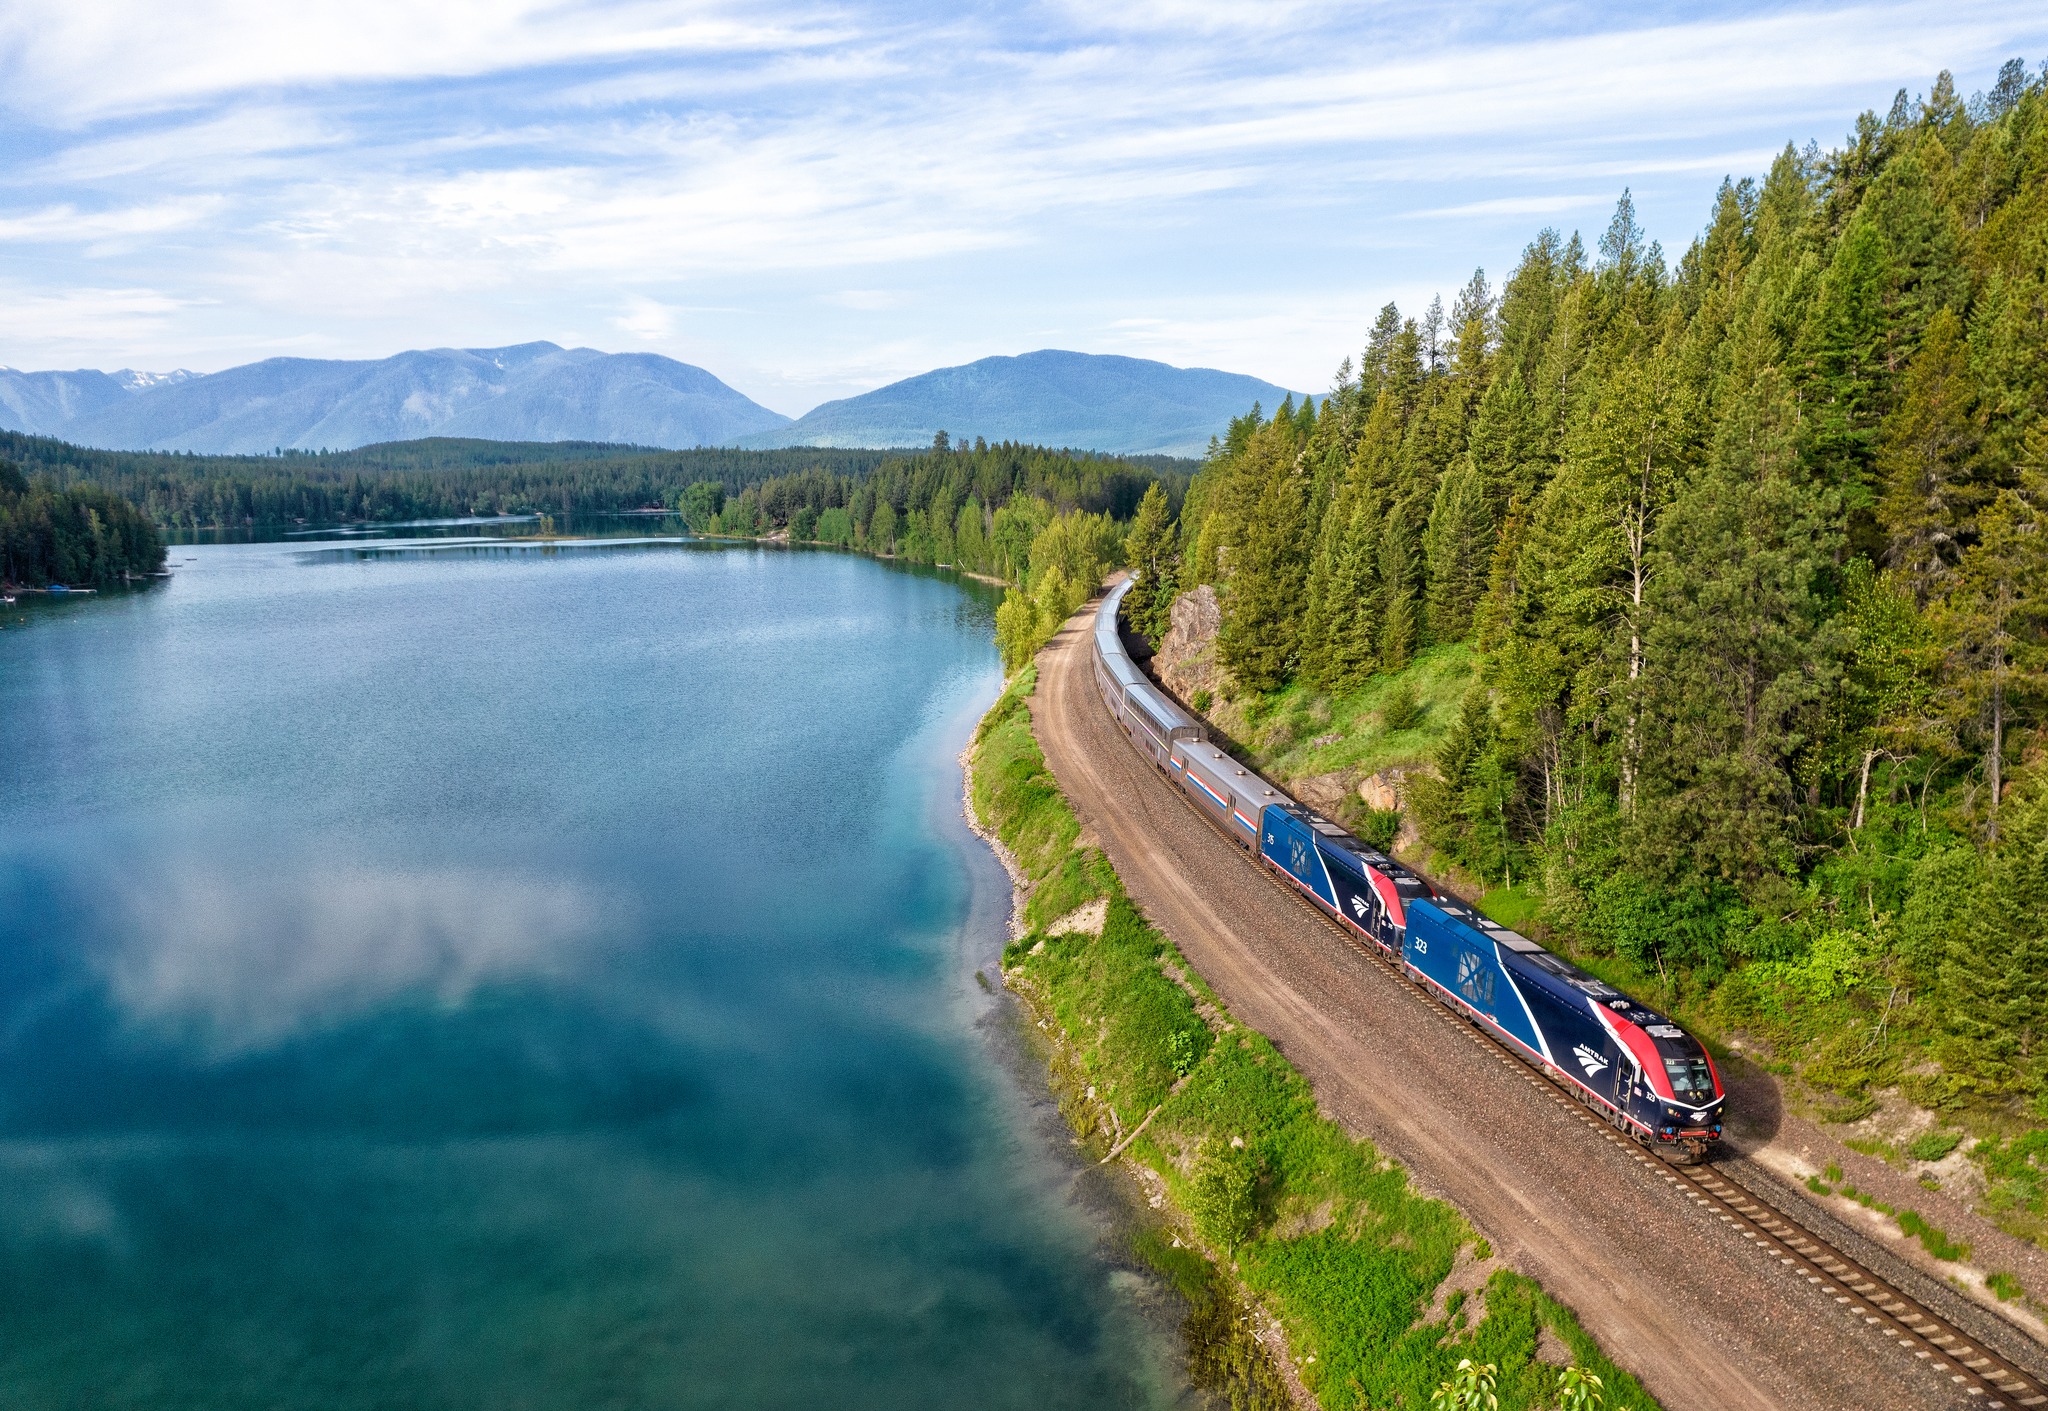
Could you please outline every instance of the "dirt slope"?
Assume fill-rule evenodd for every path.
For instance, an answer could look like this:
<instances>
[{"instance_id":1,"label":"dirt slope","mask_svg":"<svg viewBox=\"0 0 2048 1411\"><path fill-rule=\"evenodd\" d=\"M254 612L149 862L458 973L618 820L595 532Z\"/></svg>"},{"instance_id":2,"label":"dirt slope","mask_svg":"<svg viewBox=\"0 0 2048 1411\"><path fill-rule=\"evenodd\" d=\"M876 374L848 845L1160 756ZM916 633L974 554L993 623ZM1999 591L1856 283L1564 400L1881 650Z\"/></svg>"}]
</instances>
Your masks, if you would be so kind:
<instances>
[{"instance_id":1,"label":"dirt slope","mask_svg":"<svg viewBox=\"0 0 2048 1411\"><path fill-rule=\"evenodd\" d=\"M1509 1262L1573 1308L1588 1329L1672 1411L1781 1407L1810 1411L1967 1406L1969 1398L1857 1324L1830 1300L1788 1276L1522 1077L1459 1035L1459 1022L1415 998L1372 962L1348 949L1299 901L1274 886L1248 857L1208 826L1125 742L1094 692L1089 659L1091 604L1042 652L1033 726L1047 760L1092 839L1104 848L1133 896L1242 1019L1265 1032L1310 1079L1326 1112L1403 1161L1424 1190L1455 1203Z\"/></svg>"}]
</instances>

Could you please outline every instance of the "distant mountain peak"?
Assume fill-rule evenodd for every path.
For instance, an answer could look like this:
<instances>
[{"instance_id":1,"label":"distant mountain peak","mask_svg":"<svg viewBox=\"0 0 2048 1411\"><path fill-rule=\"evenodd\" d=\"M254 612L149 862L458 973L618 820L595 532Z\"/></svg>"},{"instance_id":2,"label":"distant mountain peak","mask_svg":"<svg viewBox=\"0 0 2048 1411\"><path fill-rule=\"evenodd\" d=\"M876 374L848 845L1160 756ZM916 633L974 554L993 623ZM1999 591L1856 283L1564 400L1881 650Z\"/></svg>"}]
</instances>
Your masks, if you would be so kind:
<instances>
[{"instance_id":1,"label":"distant mountain peak","mask_svg":"<svg viewBox=\"0 0 2048 1411\"><path fill-rule=\"evenodd\" d=\"M780 428L789 419L754 402L702 369L654 354L611 354L539 341L498 348L412 350L376 361L275 357L210 374L137 372L0 373L0 426L112 449L264 453L276 448L337 449L438 435L514 441L587 441L675 448L732 444L744 436Z\"/></svg>"},{"instance_id":2,"label":"distant mountain peak","mask_svg":"<svg viewBox=\"0 0 2048 1411\"><path fill-rule=\"evenodd\" d=\"M756 447L807 445L875 447L928 445L940 429L958 440L1018 441L1118 454L1202 455L1211 439L1258 401L1277 407L1289 391L1251 376L1124 356L1042 348L1021 355L997 355L915 376L855 397L825 403L782 429L749 437L741 444Z\"/></svg>"},{"instance_id":3,"label":"distant mountain peak","mask_svg":"<svg viewBox=\"0 0 2048 1411\"><path fill-rule=\"evenodd\" d=\"M826 402L795 422L752 401L701 368L650 352L612 353L535 341L501 347L415 349L382 359L341 360L278 356L215 373L120 371L25 372L0 368L0 427L111 449L265 454L276 448L335 449L435 436L517 441L588 441L676 448L703 446L927 447L941 428L958 440L1014 441L1109 453L1196 456L1256 401L1274 408L1293 393L1251 376L1125 356L1041 349L932 370L855 397Z\"/></svg>"},{"instance_id":4,"label":"distant mountain peak","mask_svg":"<svg viewBox=\"0 0 2048 1411\"><path fill-rule=\"evenodd\" d=\"M128 391L139 392L156 387L181 383L200 375L185 369L179 369L160 373L123 368L109 375L114 381Z\"/></svg>"}]
</instances>

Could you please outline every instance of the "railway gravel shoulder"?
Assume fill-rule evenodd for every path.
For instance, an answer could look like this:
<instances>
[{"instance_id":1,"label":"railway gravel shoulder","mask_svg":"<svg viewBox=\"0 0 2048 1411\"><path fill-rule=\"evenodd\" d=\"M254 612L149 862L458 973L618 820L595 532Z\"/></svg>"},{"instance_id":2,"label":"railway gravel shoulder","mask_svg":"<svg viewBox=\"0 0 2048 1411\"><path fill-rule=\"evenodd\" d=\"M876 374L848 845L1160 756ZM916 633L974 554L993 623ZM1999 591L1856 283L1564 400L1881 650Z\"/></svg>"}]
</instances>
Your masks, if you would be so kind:
<instances>
[{"instance_id":1,"label":"railway gravel shoulder","mask_svg":"<svg viewBox=\"0 0 2048 1411\"><path fill-rule=\"evenodd\" d=\"M1715 1164L1758 1198L1801 1225L2032 1378L2048 1384L2048 1351L2022 1330L1904 1259L1868 1234L1844 1222L1753 1160L1740 1156L1719 1158Z\"/></svg>"}]
</instances>

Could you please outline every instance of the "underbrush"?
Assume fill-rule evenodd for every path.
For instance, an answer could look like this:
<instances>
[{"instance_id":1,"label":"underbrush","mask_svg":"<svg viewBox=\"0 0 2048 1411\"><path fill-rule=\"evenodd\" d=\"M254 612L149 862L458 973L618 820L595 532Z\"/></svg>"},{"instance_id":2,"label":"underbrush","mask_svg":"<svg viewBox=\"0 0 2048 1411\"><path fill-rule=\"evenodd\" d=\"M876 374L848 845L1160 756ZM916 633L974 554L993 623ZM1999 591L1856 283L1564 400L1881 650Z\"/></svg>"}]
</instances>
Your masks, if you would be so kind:
<instances>
[{"instance_id":1,"label":"underbrush","mask_svg":"<svg viewBox=\"0 0 2048 1411\"><path fill-rule=\"evenodd\" d=\"M1402 1169L1319 1114L1309 1083L1263 1037L1237 1023L1167 939L1145 920L1099 853L1078 847L1079 829L1043 762L1029 728L1027 670L990 711L976 736L973 799L980 817L1013 851L1033 889L1025 914L1033 930L1004 951L1004 974L1051 1034L1063 1111L1100 1158L1119 1146L1171 1201L1177 1233L1140 1239L1137 1252L1179 1287L1191 1306L1187 1330L1197 1374L1241 1406L1285 1404L1279 1373L1248 1332L1251 1301L1279 1317L1297 1373L1327 1410L1425 1404L1463 1357L1498 1366L1500 1405L1512 1411L1549 1404L1559 1373L1536 1357L1539 1334L1547 1327L1606 1382L1608 1407L1655 1406L1632 1377L1612 1366L1568 1312L1522 1275L1495 1269L1476 1298L1457 1293L1433 1311L1437 1292L1460 1258L1492 1257L1454 1208L1416 1193ZM1050 923L1097 896L1108 902L1102 934L1046 934Z\"/></svg>"}]
</instances>

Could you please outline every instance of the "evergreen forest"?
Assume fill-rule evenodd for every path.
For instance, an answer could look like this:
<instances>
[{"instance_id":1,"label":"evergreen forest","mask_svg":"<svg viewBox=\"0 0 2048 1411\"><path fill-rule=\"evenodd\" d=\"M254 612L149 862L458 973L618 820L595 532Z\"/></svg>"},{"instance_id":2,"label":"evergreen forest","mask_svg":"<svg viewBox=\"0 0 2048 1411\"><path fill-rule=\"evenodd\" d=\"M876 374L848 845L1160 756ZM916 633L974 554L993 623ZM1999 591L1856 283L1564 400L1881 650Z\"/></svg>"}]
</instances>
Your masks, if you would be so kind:
<instances>
[{"instance_id":1,"label":"evergreen forest","mask_svg":"<svg viewBox=\"0 0 2048 1411\"><path fill-rule=\"evenodd\" d=\"M8 587L42 588L54 584L75 587L107 588L162 569L167 551L157 527L128 501L96 484L58 487L43 479L32 483L15 464L0 459L0 583Z\"/></svg>"},{"instance_id":2,"label":"evergreen forest","mask_svg":"<svg viewBox=\"0 0 2048 1411\"><path fill-rule=\"evenodd\" d=\"M736 495L751 484L804 469L822 468L844 475L864 474L896 452L812 448L782 451L695 450L677 451L587 443L512 443L434 437L333 452L283 452L273 457L103 451L0 430L0 453L32 475L60 486L90 482L120 494L161 525L178 528L266 527L395 521L547 512L565 517L676 506L685 487L709 481Z\"/></svg>"},{"instance_id":3,"label":"evergreen forest","mask_svg":"<svg viewBox=\"0 0 2048 1411\"><path fill-rule=\"evenodd\" d=\"M1944 73L1928 93L1863 115L1837 150L1785 148L1763 176L1722 182L1699 235L1674 261L1642 232L1626 193L1596 245L1542 230L1496 290L1483 274L1415 317L1388 304L1323 402L1252 410L1218 440L1170 522L1158 505L1131 530L1131 625L1158 641L1176 596L1208 585L1221 604L1219 709L1255 757L1333 717L1332 704L1374 693L1411 725L1418 697L1388 686L1445 661L1465 662L1469 687L1440 705L1428 755L1402 801L1427 856L1499 907L1715 1032L1746 1035L1768 1062L1808 1080L1828 1117L1853 1122L1893 1089L1984 1137L1991 1206L2018 1229L2048 1225L2048 801L2048 87L2015 59L1990 91L1964 100Z\"/></svg>"}]
</instances>

